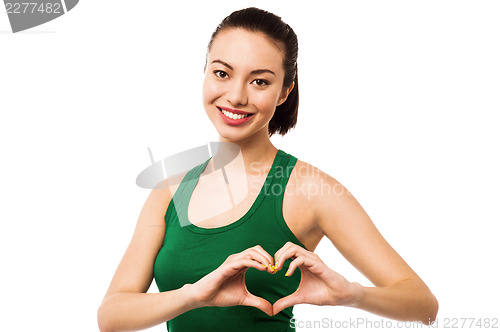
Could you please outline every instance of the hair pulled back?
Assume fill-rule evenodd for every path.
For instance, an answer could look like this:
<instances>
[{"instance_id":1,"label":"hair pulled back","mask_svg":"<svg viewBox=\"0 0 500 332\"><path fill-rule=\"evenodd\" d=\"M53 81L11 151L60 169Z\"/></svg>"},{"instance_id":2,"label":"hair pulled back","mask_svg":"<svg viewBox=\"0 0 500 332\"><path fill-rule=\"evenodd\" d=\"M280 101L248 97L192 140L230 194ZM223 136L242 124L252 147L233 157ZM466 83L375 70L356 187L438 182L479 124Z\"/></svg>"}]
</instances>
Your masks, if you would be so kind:
<instances>
[{"instance_id":1,"label":"hair pulled back","mask_svg":"<svg viewBox=\"0 0 500 332\"><path fill-rule=\"evenodd\" d=\"M268 133L271 137L274 133L278 133L283 136L291 129L295 127L297 121L299 97L298 88L297 62L298 50L298 42L296 34L290 26L282 21L281 17L264 10L253 7L240 10L234 12L225 18L217 27L211 37L208 47L208 52L210 51L213 41L220 31L231 28L242 28L252 32L262 32L270 38L281 43L284 47L284 55L283 66L285 73L283 84L283 88L289 88L294 82L294 86L285 102L276 107L274 115L270 121Z\"/></svg>"}]
</instances>

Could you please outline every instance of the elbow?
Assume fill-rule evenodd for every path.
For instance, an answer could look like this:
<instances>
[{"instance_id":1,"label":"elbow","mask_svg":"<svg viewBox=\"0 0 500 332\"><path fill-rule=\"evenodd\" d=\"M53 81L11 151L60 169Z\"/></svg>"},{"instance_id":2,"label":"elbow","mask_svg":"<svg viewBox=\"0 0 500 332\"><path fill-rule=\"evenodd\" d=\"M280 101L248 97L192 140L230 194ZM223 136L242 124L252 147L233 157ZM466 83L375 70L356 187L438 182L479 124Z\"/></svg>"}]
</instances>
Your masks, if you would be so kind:
<instances>
[{"instance_id":1,"label":"elbow","mask_svg":"<svg viewBox=\"0 0 500 332\"><path fill-rule=\"evenodd\" d=\"M426 311L427 313L425 319L421 322L424 324L430 326L436 321L439 307L439 304L436 297L430 292L429 291L428 301L427 299L426 307Z\"/></svg>"},{"instance_id":2,"label":"elbow","mask_svg":"<svg viewBox=\"0 0 500 332\"><path fill-rule=\"evenodd\" d=\"M438 310L439 308L439 304L437 299L431 292L432 302L432 309L430 323L431 325L435 320L436 322Z\"/></svg>"},{"instance_id":3,"label":"elbow","mask_svg":"<svg viewBox=\"0 0 500 332\"><path fill-rule=\"evenodd\" d=\"M101 305L98 309L97 314L97 319L99 330L101 332L115 332L115 331L110 325L108 320L108 316L105 311L105 308L102 303Z\"/></svg>"},{"instance_id":4,"label":"elbow","mask_svg":"<svg viewBox=\"0 0 500 332\"><path fill-rule=\"evenodd\" d=\"M415 287L412 291L414 300L412 305L413 309L406 312L412 312L412 317L410 320L424 324L422 325L432 326L435 321L436 321L439 307L438 299L435 296L423 281L417 280L414 285Z\"/></svg>"},{"instance_id":5,"label":"elbow","mask_svg":"<svg viewBox=\"0 0 500 332\"><path fill-rule=\"evenodd\" d=\"M437 299L426 284L420 280L418 281L419 286L414 290L416 291L415 295L419 294L417 303L418 303L419 313L420 323L425 325L430 326L436 321L439 307L439 304Z\"/></svg>"}]
</instances>

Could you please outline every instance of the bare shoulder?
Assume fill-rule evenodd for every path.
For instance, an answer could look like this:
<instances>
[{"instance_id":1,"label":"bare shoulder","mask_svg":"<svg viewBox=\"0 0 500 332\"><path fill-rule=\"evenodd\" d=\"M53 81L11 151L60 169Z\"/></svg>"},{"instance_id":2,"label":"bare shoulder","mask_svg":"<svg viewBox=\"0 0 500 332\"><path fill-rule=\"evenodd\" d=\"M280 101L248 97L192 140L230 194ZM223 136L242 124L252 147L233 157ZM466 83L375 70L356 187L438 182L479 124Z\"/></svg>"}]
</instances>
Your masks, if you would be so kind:
<instances>
[{"instance_id":1,"label":"bare shoulder","mask_svg":"<svg viewBox=\"0 0 500 332\"><path fill-rule=\"evenodd\" d=\"M368 217L362 207L348 189L333 176L306 162L298 160L296 166L295 174L291 173L291 180L293 175L294 190L301 199L307 202L308 206L314 213L314 221L317 227L321 229L324 234L328 236L328 230L336 223L345 223L350 220L349 216L362 216L364 220Z\"/></svg>"},{"instance_id":2,"label":"bare shoulder","mask_svg":"<svg viewBox=\"0 0 500 332\"><path fill-rule=\"evenodd\" d=\"M334 178L318 168L302 160L298 159L290 175L285 191L283 206L283 215L286 222L289 227L296 236L309 250L313 251L321 239L325 234L324 230L321 226L322 207L332 203L332 199L340 192L347 190Z\"/></svg>"},{"instance_id":3,"label":"bare shoulder","mask_svg":"<svg viewBox=\"0 0 500 332\"><path fill-rule=\"evenodd\" d=\"M340 196L346 195L350 195L349 191L336 179L319 168L297 158L297 162L291 174L289 179L291 190L302 200L307 201L309 206L312 208L318 207L326 201L327 201L331 204L334 200L338 200Z\"/></svg>"},{"instance_id":4,"label":"bare shoulder","mask_svg":"<svg viewBox=\"0 0 500 332\"><path fill-rule=\"evenodd\" d=\"M330 181L335 179L317 167L312 165L307 162L297 158L297 161L292 172L290 179L293 177L296 182L302 185L316 184L320 181L325 181L328 177Z\"/></svg>"}]
</instances>

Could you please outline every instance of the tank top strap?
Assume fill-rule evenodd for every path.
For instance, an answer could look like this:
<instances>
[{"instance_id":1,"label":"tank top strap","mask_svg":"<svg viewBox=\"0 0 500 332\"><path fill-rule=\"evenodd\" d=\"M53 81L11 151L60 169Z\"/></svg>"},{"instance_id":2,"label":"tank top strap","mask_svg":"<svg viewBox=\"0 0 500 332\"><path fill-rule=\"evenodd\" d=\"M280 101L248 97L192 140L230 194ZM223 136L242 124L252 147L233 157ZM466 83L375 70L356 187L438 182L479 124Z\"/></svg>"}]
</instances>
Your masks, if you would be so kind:
<instances>
[{"instance_id":1,"label":"tank top strap","mask_svg":"<svg viewBox=\"0 0 500 332\"><path fill-rule=\"evenodd\" d=\"M279 163L274 171L273 177L271 185L268 189L268 196L282 201L283 199L285 189L289 179L291 173L297 161L296 157L293 156L287 153L282 150L280 150L282 157Z\"/></svg>"},{"instance_id":2,"label":"tank top strap","mask_svg":"<svg viewBox=\"0 0 500 332\"><path fill-rule=\"evenodd\" d=\"M187 172L180 184L177 191L181 194L183 195L185 191L187 193L193 191L200 176L203 171L212 157L208 159L203 163L196 166Z\"/></svg>"},{"instance_id":3,"label":"tank top strap","mask_svg":"<svg viewBox=\"0 0 500 332\"><path fill-rule=\"evenodd\" d=\"M283 205L285 190L293 169L297 162L297 158L283 151L282 154L282 158L274 173L272 184L267 191L262 206L266 213L273 216L272 218L283 232L289 242L290 241L305 248L305 247L290 229L283 216ZM268 225L264 225L263 227L268 227Z\"/></svg>"},{"instance_id":4,"label":"tank top strap","mask_svg":"<svg viewBox=\"0 0 500 332\"><path fill-rule=\"evenodd\" d=\"M283 172L282 176L278 178L281 185L285 188L288 181L291 173L297 161L297 158L292 155L285 152L286 156L282 162Z\"/></svg>"},{"instance_id":5,"label":"tank top strap","mask_svg":"<svg viewBox=\"0 0 500 332\"><path fill-rule=\"evenodd\" d=\"M187 209L190 197L196 185L201 174L206 167L208 163L212 157L211 157L205 161L205 162L194 167L187 172L179 185L172 198L171 203L173 203L176 215L178 219L180 226L185 226L189 224L187 220Z\"/></svg>"}]
</instances>

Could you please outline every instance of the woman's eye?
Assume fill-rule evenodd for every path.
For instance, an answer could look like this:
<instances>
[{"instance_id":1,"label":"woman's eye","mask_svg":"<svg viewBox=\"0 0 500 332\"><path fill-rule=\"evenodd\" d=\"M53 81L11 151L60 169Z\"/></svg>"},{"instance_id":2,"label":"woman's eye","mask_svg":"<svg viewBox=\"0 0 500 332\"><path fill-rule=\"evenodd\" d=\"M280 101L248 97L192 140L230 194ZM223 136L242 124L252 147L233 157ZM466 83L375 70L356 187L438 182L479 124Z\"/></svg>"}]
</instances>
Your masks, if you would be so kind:
<instances>
[{"instance_id":1,"label":"woman's eye","mask_svg":"<svg viewBox=\"0 0 500 332\"><path fill-rule=\"evenodd\" d=\"M215 70L214 72L215 76L219 77L220 78L227 78L228 76L229 75L225 72L221 70Z\"/></svg>"},{"instance_id":2,"label":"woman's eye","mask_svg":"<svg viewBox=\"0 0 500 332\"><path fill-rule=\"evenodd\" d=\"M258 86L263 87L269 85L269 82L265 80L261 79L257 79L253 81L254 84Z\"/></svg>"}]
</instances>

